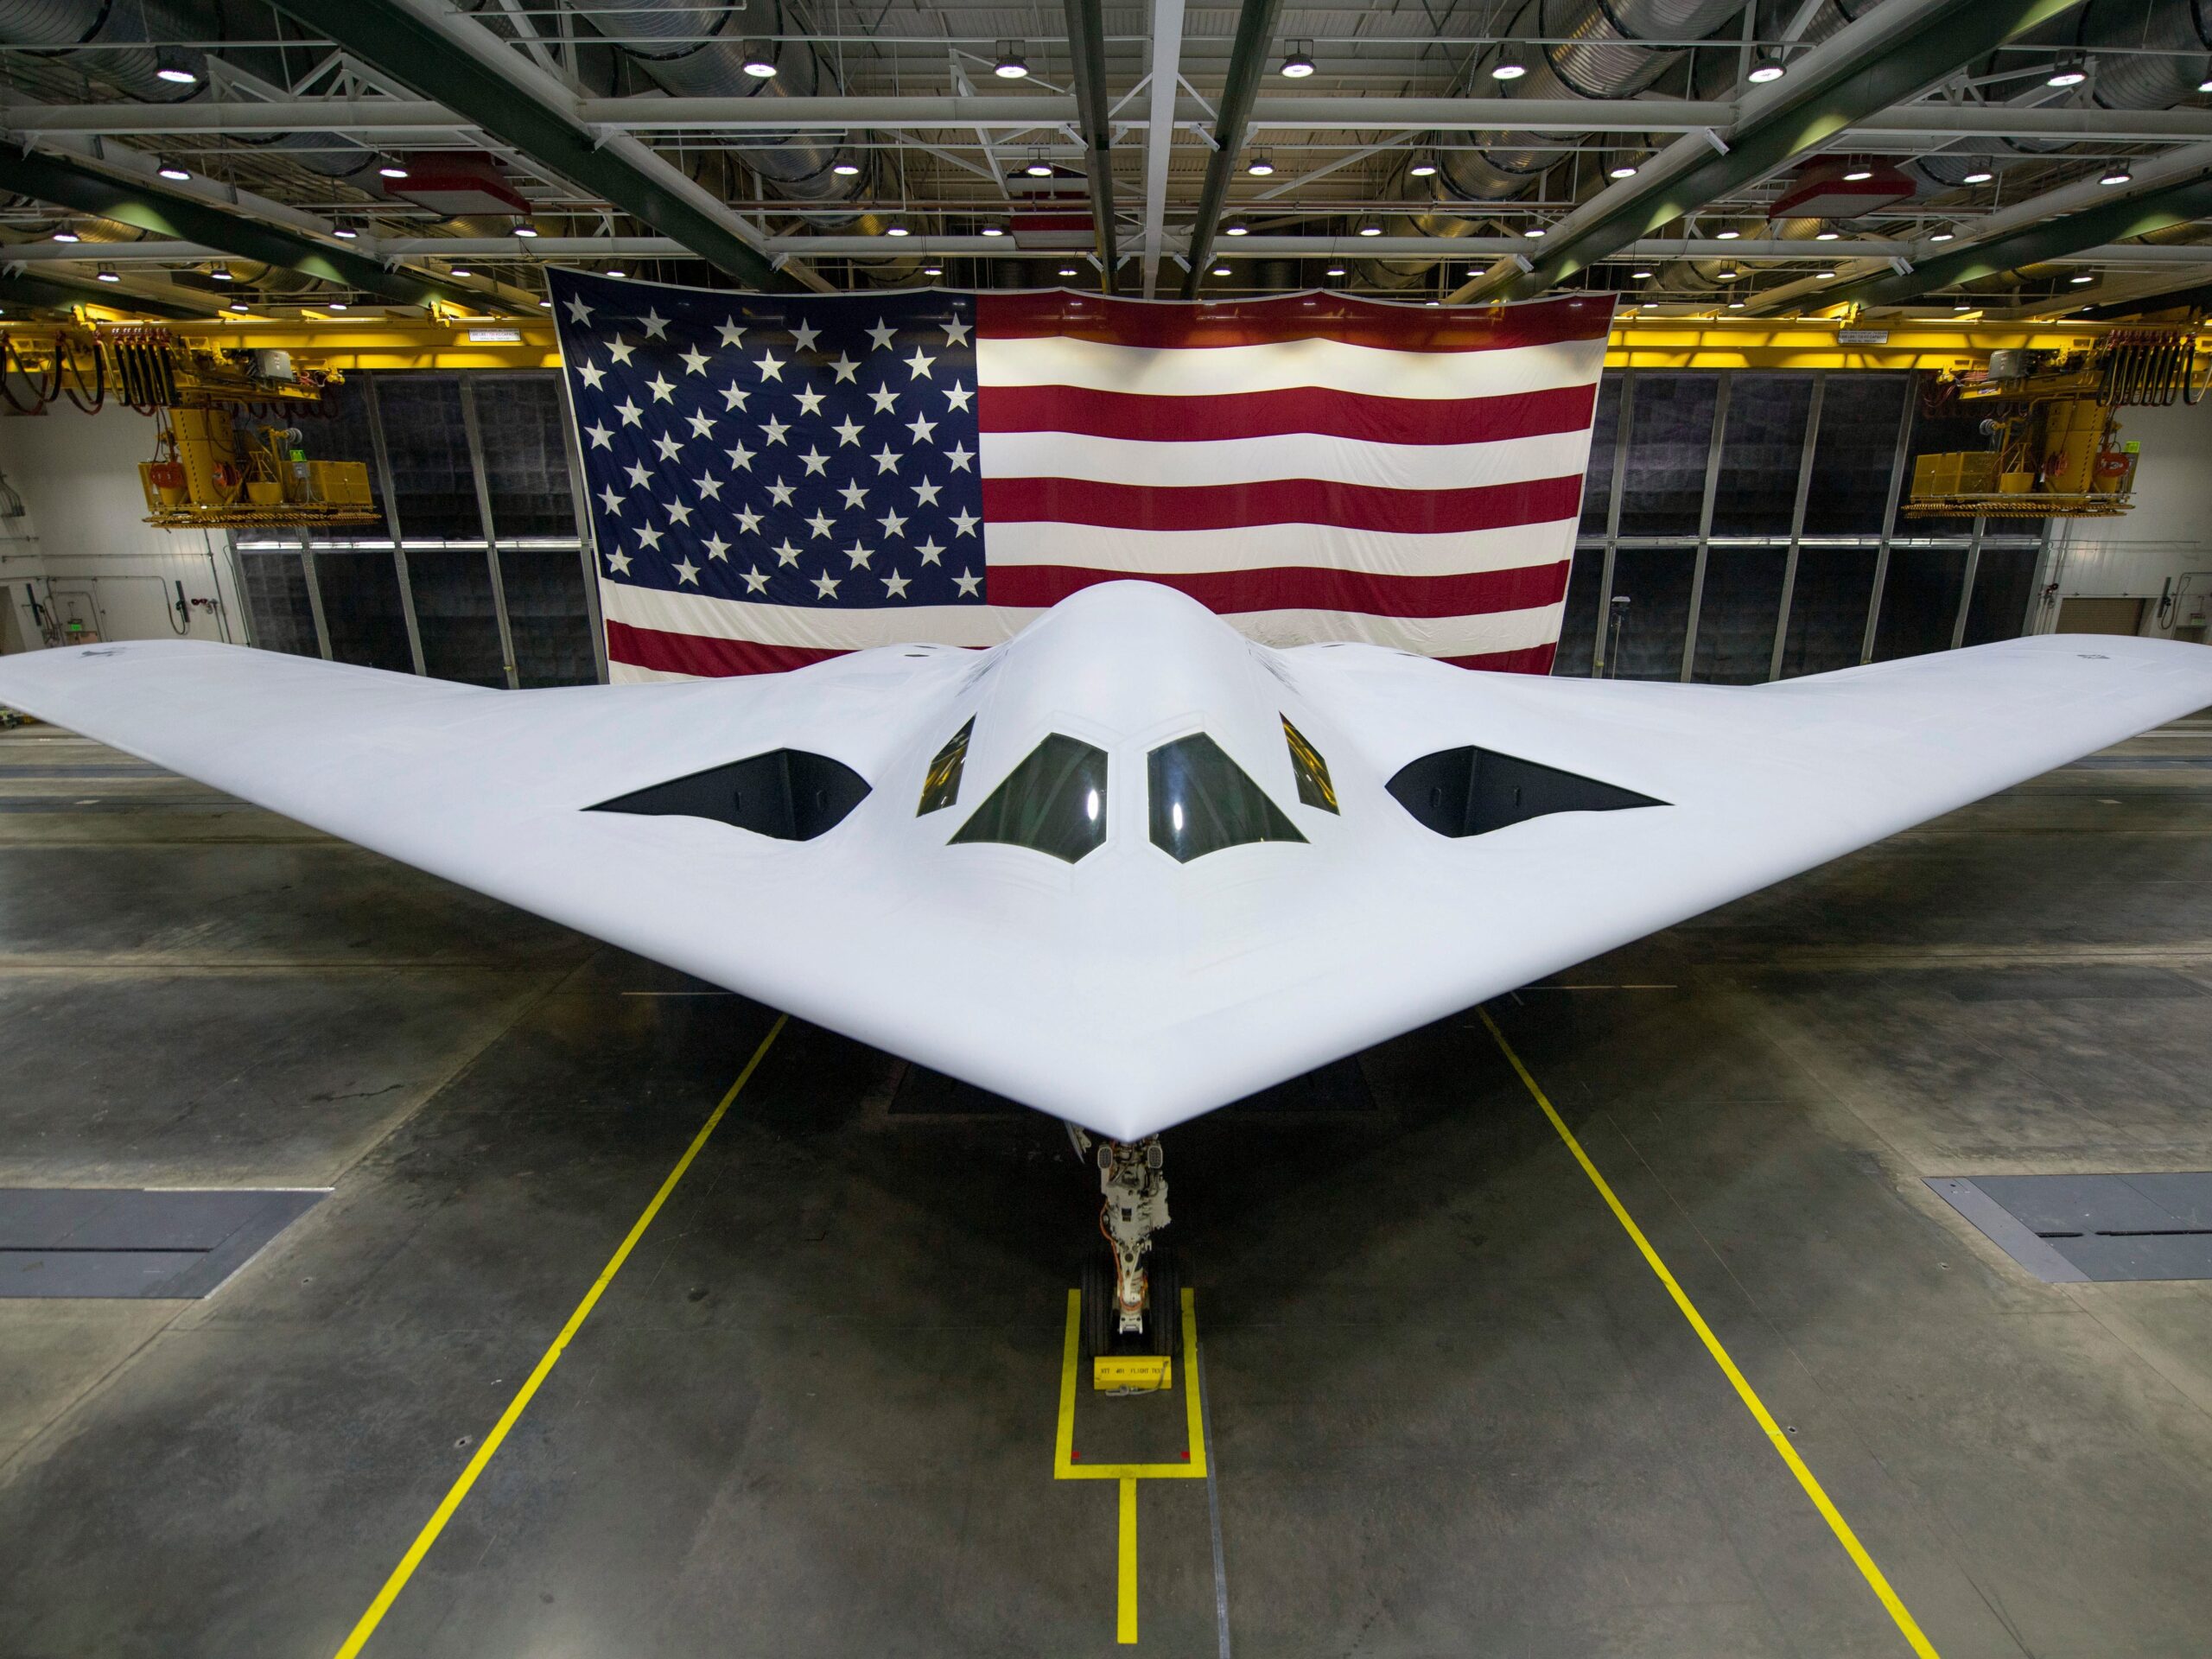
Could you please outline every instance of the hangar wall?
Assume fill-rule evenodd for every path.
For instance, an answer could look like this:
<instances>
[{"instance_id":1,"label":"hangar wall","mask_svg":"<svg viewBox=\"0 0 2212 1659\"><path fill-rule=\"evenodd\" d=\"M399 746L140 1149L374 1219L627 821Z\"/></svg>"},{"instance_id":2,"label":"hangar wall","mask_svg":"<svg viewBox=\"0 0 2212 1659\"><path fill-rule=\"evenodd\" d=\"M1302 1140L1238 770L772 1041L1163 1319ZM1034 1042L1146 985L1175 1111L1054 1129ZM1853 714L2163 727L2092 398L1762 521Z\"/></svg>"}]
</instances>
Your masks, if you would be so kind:
<instances>
[{"instance_id":1,"label":"hangar wall","mask_svg":"<svg viewBox=\"0 0 2212 1659\"><path fill-rule=\"evenodd\" d=\"M39 586L40 603L107 639L161 638L178 634L175 583L182 582L186 599L217 602L188 606L188 636L213 640L243 639L243 608L225 539L217 534L162 531L146 524L137 465L153 455L155 421L114 404L92 416L57 404L38 416L10 415L0 422L0 470L25 503L22 517L0 519L0 575L7 582L9 616L16 641L28 646L39 638L25 589L28 582Z\"/></svg>"},{"instance_id":2,"label":"hangar wall","mask_svg":"<svg viewBox=\"0 0 2212 1659\"><path fill-rule=\"evenodd\" d=\"M2058 586L2051 602L2041 607L2046 628L2068 597L2145 599L2143 632L2158 637L2189 629L2196 608L2188 599L2212 589L2212 408L2176 406L2126 410L2122 435L2142 443L2135 505L2128 514L2115 519L2075 521L2054 537L2051 580ZM2170 588L2181 600L2159 607Z\"/></svg>"}]
</instances>

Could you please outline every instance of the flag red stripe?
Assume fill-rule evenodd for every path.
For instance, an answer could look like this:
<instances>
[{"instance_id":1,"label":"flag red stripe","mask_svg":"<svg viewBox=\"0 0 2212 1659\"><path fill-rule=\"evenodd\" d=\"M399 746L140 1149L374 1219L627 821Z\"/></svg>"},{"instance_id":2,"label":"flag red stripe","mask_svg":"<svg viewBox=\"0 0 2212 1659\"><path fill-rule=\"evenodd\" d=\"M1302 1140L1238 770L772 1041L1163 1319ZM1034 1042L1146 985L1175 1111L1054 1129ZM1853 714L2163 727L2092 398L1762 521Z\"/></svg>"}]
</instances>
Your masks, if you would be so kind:
<instances>
[{"instance_id":1,"label":"flag red stripe","mask_svg":"<svg viewBox=\"0 0 2212 1659\"><path fill-rule=\"evenodd\" d=\"M981 429L987 432L1049 431L1147 442L1214 441L1308 433L1378 443L1419 445L1463 444L1581 430L1591 423L1597 388L1594 384L1521 393L1455 399L1400 398L1313 387L1200 397L1170 397L1057 385L981 387L977 404Z\"/></svg>"},{"instance_id":2,"label":"flag red stripe","mask_svg":"<svg viewBox=\"0 0 2212 1659\"><path fill-rule=\"evenodd\" d=\"M1045 521L1147 531L1211 530L1298 523L1393 533L1445 533L1556 522L1578 515L1583 480L1575 475L1451 490L1402 490L1302 478L1217 486L1155 486L1046 477L985 478L982 487L986 522Z\"/></svg>"},{"instance_id":3,"label":"flag red stripe","mask_svg":"<svg viewBox=\"0 0 2212 1659\"><path fill-rule=\"evenodd\" d=\"M607 624L608 656L612 661L661 671L705 677L718 677L784 671L849 653L840 650L779 646L750 641L700 636L641 628L609 619Z\"/></svg>"},{"instance_id":4,"label":"flag red stripe","mask_svg":"<svg viewBox=\"0 0 2212 1659\"><path fill-rule=\"evenodd\" d=\"M1566 590L1569 563L1563 561L1503 570L1430 577L1387 575L1345 569L1302 567L1147 575L1144 577L1188 594L1217 613L1309 609L1404 617L1441 617L1531 608L1559 602ZM994 605L1044 608L1091 584L1130 579L1131 572L1062 566L998 566L988 569L986 595Z\"/></svg>"},{"instance_id":5,"label":"flag red stripe","mask_svg":"<svg viewBox=\"0 0 2212 1659\"><path fill-rule=\"evenodd\" d=\"M1504 671L1547 676L1550 673L1557 648L1555 642L1495 652L1433 659L1458 667L1486 671Z\"/></svg>"},{"instance_id":6,"label":"flag red stripe","mask_svg":"<svg viewBox=\"0 0 2212 1659\"><path fill-rule=\"evenodd\" d=\"M1433 308L1363 300L1334 294L1288 295L1239 302L1170 302L1116 300L1060 290L980 294L975 297L981 339L1062 336L1141 349L1270 345L1312 338L1392 351L1459 353L1603 339L1611 327L1611 296L1573 296L1531 304Z\"/></svg>"}]
</instances>

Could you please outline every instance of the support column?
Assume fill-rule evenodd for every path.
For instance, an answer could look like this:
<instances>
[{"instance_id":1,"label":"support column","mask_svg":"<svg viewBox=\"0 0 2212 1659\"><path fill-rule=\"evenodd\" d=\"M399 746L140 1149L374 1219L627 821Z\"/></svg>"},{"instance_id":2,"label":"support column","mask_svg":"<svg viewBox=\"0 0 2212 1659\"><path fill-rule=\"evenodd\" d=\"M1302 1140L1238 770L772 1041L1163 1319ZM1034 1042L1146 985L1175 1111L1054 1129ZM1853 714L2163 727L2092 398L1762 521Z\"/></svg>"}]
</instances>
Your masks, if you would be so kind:
<instances>
[{"instance_id":1,"label":"support column","mask_svg":"<svg viewBox=\"0 0 2212 1659\"><path fill-rule=\"evenodd\" d=\"M1700 510L1691 588L1679 677L1683 683L1692 681L1704 588L1709 560L1710 538L1732 386L1732 372L1719 376L1709 439L1707 461Z\"/></svg>"},{"instance_id":2,"label":"support column","mask_svg":"<svg viewBox=\"0 0 2212 1659\"><path fill-rule=\"evenodd\" d=\"M1872 660L1892 544L1895 521L1910 449L1910 440L1917 405L1917 372L1908 376L1881 525L1878 558L1862 642L1861 665Z\"/></svg>"},{"instance_id":3,"label":"support column","mask_svg":"<svg viewBox=\"0 0 2212 1659\"><path fill-rule=\"evenodd\" d=\"M380 491L382 497L413 671L419 677L427 673L419 625L411 590L410 575L403 543L393 475L373 371L362 371L358 374L362 384Z\"/></svg>"},{"instance_id":4,"label":"support column","mask_svg":"<svg viewBox=\"0 0 2212 1659\"><path fill-rule=\"evenodd\" d=\"M1592 673L1592 677L1607 677L1607 649L1611 623L1611 614L1617 548L1629 454L1636 385L1635 370L1623 372L1621 401L1617 416L1615 446L1605 534Z\"/></svg>"},{"instance_id":5,"label":"support column","mask_svg":"<svg viewBox=\"0 0 2212 1659\"><path fill-rule=\"evenodd\" d=\"M1823 406L1827 371L1817 371L1814 373L1803 440L1785 565L1770 662L1770 681L1781 679L1801 554L1803 527Z\"/></svg>"},{"instance_id":6,"label":"support column","mask_svg":"<svg viewBox=\"0 0 2212 1659\"><path fill-rule=\"evenodd\" d=\"M507 688L518 688L518 677L489 491L473 379L465 374L460 377L459 389L476 498L486 546L486 556Z\"/></svg>"}]
</instances>

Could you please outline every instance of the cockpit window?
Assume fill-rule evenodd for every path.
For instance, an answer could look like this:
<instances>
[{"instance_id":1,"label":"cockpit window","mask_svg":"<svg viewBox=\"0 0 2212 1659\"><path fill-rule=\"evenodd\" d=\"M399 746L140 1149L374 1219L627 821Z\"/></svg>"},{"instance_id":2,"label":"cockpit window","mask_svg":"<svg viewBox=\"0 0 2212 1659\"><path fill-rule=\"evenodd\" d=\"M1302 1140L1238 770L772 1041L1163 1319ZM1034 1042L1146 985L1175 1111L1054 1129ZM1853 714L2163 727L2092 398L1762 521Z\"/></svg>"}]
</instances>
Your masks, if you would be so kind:
<instances>
[{"instance_id":1,"label":"cockpit window","mask_svg":"<svg viewBox=\"0 0 2212 1659\"><path fill-rule=\"evenodd\" d=\"M1335 814L1340 812L1326 761L1286 715L1281 717L1295 776L1300 803Z\"/></svg>"},{"instance_id":2,"label":"cockpit window","mask_svg":"<svg viewBox=\"0 0 2212 1659\"><path fill-rule=\"evenodd\" d=\"M957 804L963 766L975 721L972 715L938 751L927 771L916 816L925 816Z\"/></svg>"},{"instance_id":3,"label":"cockpit window","mask_svg":"<svg viewBox=\"0 0 2212 1659\"><path fill-rule=\"evenodd\" d=\"M1181 863L1236 844L1267 841L1304 842L1305 838L1262 789L1209 735L1197 733L1153 750L1148 758L1150 839Z\"/></svg>"},{"instance_id":4,"label":"cockpit window","mask_svg":"<svg viewBox=\"0 0 2212 1659\"><path fill-rule=\"evenodd\" d=\"M991 842L1027 847L1074 863L1096 849L1104 839L1108 756L1104 751L1062 734L1052 734L1014 768L951 838L950 844Z\"/></svg>"}]
</instances>

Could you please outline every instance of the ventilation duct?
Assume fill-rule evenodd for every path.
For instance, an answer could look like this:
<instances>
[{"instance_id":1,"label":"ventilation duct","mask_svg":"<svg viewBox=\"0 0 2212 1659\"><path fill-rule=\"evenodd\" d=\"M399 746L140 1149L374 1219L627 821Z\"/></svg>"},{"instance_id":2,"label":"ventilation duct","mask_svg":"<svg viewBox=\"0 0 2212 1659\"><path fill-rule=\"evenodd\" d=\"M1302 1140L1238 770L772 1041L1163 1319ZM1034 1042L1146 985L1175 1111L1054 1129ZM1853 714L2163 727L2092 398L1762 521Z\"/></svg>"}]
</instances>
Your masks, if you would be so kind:
<instances>
[{"instance_id":1,"label":"ventilation duct","mask_svg":"<svg viewBox=\"0 0 2212 1659\"><path fill-rule=\"evenodd\" d=\"M834 71L812 43L789 39L783 4L764 5L752 44L766 51L777 73L766 79L746 73L743 65L751 54L742 22L756 15L744 8L681 0L632 0L607 22L622 41L621 50L639 72L673 96L763 99L836 94L840 89ZM830 135L753 133L741 153L742 162L782 195L798 200L830 201L849 199L861 187L861 175L840 176L832 168L849 149Z\"/></svg>"}]
</instances>

